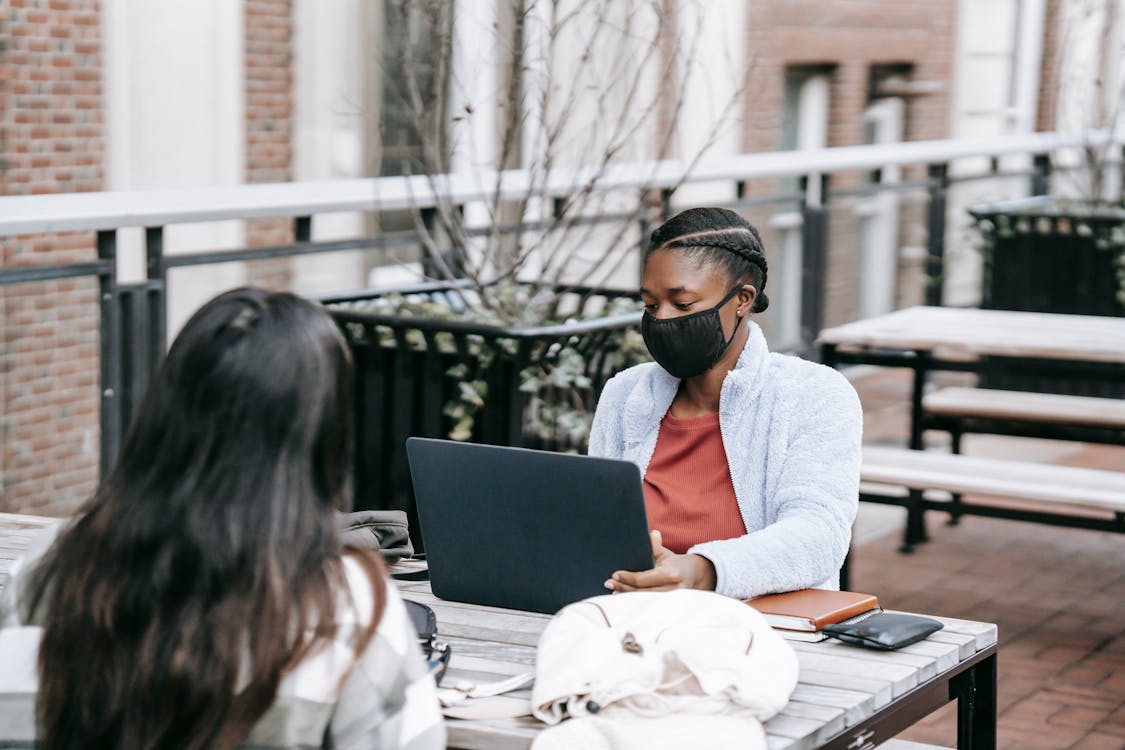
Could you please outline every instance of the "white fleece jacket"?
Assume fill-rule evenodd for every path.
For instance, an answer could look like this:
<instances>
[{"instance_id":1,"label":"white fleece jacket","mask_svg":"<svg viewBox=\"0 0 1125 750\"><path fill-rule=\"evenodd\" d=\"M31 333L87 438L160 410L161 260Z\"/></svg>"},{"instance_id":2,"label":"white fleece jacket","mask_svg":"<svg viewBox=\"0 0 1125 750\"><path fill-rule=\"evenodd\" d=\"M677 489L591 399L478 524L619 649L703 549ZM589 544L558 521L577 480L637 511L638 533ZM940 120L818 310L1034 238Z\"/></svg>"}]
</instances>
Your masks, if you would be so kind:
<instances>
[{"instance_id":1,"label":"white fleece jacket","mask_svg":"<svg viewBox=\"0 0 1125 750\"><path fill-rule=\"evenodd\" d=\"M749 338L736 366L723 381L719 404L720 428L734 489L747 534L741 537L698 544L688 551L708 558L715 565L718 593L739 598L812 587L838 589L838 573L848 549L858 503L862 410L855 390L838 371L799 358L770 352L759 326L748 320ZM608 382L599 401L592 424L589 455L633 461L644 474L653 454L661 422L677 392L679 381L653 362L626 369Z\"/></svg>"}]
</instances>

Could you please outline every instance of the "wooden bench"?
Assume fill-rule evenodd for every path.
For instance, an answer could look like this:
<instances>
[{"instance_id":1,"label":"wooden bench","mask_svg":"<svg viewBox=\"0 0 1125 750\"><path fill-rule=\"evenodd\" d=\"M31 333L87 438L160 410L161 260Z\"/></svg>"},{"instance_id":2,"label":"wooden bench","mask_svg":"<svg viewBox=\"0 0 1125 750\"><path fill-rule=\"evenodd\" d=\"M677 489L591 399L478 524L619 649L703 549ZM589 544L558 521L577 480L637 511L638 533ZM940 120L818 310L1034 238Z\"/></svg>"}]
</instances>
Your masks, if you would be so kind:
<instances>
[{"instance_id":1,"label":"wooden bench","mask_svg":"<svg viewBox=\"0 0 1125 750\"><path fill-rule=\"evenodd\" d=\"M896 505L907 508L907 519L902 550L911 552L916 544L927 539L923 514L928 510L935 510L1125 533L1125 472L1072 467L876 446L863 446L860 500ZM1025 506L963 501L954 506L951 497L963 495L985 498L1028 501L1051 509L1032 509Z\"/></svg>"},{"instance_id":2,"label":"wooden bench","mask_svg":"<svg viewBox=\"0 0 1125 750\"><path fill-rule=\"evenodd\" d=\"M1104 398L959 387L952 387L938 390L925 395L922 400L924 428L945 431L951 433L953 453L959 453L961 435L969 433L989 433L1125 445L1125 400Z\"/></svg>"},{"instance_id":3,"label":"wooden bench","mask_svg":"<svg viewBox=\"0 0 1125 750\"><path fill-rule=\"evenodd\" d=\"M942 389L925 395L922 401L924 429L950 432L952 453L961 453L961 439L964 434L981 433L1125 445L1125 400L1052 394L959 387ZM960 518L960 494L954 493L951 500L950 523L956 525Z\"/></svg>"}]
</instances>

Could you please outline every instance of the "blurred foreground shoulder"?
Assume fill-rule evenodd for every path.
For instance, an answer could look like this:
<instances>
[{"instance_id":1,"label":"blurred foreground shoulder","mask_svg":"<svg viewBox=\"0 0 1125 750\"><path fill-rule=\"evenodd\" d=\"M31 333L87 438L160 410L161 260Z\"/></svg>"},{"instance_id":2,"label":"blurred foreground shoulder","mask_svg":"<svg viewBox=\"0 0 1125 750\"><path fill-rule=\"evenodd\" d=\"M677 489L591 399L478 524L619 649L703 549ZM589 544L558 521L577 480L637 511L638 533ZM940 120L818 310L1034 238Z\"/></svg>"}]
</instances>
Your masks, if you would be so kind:
<instances>
[{"instance_id":1,"label":"blurred foreground shoulder","mask_svg":"<svg viewBox=\"0 0 1125 750\"><path fill-rule=\"evenodd\" d=\"M383 750L427 750L444 748L446 736L434 681L429 674L418 645L416 632L396 587L389 580L385 589L386 603L379 625L373 638L359 658L341 691L332 723L331 731L335 748L379 748ZM355 562L347 573L355 601L360 610L369 612L371 588Z\"/></svg>"}]
</instances>

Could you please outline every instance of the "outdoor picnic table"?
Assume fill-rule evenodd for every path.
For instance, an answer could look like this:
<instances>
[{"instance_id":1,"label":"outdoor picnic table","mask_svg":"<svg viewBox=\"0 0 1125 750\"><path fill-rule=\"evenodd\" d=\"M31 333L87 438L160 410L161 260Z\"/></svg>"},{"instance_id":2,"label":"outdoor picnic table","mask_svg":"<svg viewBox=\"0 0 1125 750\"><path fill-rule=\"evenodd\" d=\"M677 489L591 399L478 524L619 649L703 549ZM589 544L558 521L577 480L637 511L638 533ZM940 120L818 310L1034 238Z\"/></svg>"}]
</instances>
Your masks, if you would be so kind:
<instances>
[{"instance_id":1,"label":"outdoor picnic table","mask_svg":"<svg viewBox=\"0 0 1125 750\"><path fill-rule=\"evenodd\" d=\"M887 740L951 700L958 700L958 748L995 748L996 739L996 674L997 628L994 624L936 617L945 627L923 641L891 653L864 649L829 640L816 643L791 641L800 663L799 683L784 711L765 724L770 749L776 750L819 748L865 750ZM492 682L533 670L539 636L550 619L549 615L445 601L432 595L428 582L399 582L403 597L429 605L436 613L440 638L452 646L452 659L442 685ZM545 725L527 716L519 719L446 720L450 747L498 750L524 750ZM530 698L530 688L510 694L513 698Z\"/></svg>"},{"instance_id":2,"label":"outdoor picnic table","mask_svg":"<svg viewBox=\"0 0 1125 750\"><path fill-rule=\"evenodd\" d=\"M888 739L951 700L958 700L958 747L989 748L995 747L997 627L993 624L937 617L945 627L924 641L890 653L852 647L831 640L818 643L791 642L800 662L799 683L784 711L765 724L770 747L777 750L815 748L862 750ZM428 582L399 581L403 597L431 605L437 615L439 636L454 648L446 681L450 686L458 681L491 682L534 669L536 644L550 616L439 600L431 594ZM502 749L527 748L543 725L530 718L484 721L447 720L450 747ZM58 521L52 518L0 513L0 591L5 585L11 563L25 552L30 540ZM395 571L416 572L421 567L417 562L397 565ZM529 689L512 695L527 699Z\"/></svg>"},{"instance_id":3,"label":"outdoor picnic table","mask_svg":"<svg viewBox=\"0 0 1125 750\"><path fill-rule=\"evenodd\" d=\"M988 371L1032 373L1094 378L1119 382L1125 379L1125 318L962 308L917 306L823 330L818 337L821 360L826 365L861 364L910 368L914 371L910 448L922 449L924 387L928 373L941 370L983 373Z\"/></svg>"},{"instance_id":4,"label":"outdoor picnic table","mask_svg":"<svg viewBox=\"0 0 1125 750\"><path fill-rule=\"evenodd\" d=\"M0 591L2 591L7 582L11 565L26 552L29 542L49 528L59 523L61 519L40 516L4 513L0 513Z\"/></svg>"}]
</instances>

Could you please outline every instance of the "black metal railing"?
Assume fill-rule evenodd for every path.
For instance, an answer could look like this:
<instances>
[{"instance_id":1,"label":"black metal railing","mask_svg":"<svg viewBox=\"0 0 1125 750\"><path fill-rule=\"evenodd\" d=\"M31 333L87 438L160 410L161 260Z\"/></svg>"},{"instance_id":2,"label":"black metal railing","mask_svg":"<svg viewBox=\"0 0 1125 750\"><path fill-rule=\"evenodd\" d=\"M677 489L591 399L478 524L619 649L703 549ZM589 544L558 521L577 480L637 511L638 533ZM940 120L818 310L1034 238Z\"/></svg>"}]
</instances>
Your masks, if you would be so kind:
<instances>
[{"instance_id":1,"label":"black metal railing","mask_svg":"<svg viewBox=\"0 0 1125 750\"><path fill-rule=\"evenodd\" d=\"M237 206L224 203L232 188L217 189L213 206L181 208L174 203L183 192L127 194L116 200L100 199L99 194L0 198L0 236L47 234L59 230L96 232L96 261L0 268L0 287L69 278L97 278L99 294L99 346L101 413L100 466L104 472L112 462L135 405L167 347L166 313L169 271L176 268L358 250L384 250L417 242L412 232L330 241L312 241L314 215L344 211L426 210L436 200L420 189L416 178L385 178L354 182L374 186L366 197L301 198L301 185L284 186L285 198L276 199L277 186L239 187ZM696 166L689 175L678 163L656 163L608 173L598 189L608 192L634 188L651 197L655 212L643 198L632 213L585 217L584 222L620 221L624 216L637 223L643 239L653 224L673 212L676 188L685 183L727 181L738 198L724 205L738 208L796 204L801 220L800 342L797 348L807 354L824 323L827 264L831 233L829 208L841 196L874 195L884 191L925 191L927 304L941 305L947 235L948 193L954 185L980 179L1024 177L1032 195L1047 191L1054 151L1086 142L1050 133L987 142L939 141L744 156ZM170 224L282 216L292 222L294 242L279 245L166 255L163 231ZM145 279L138 283L119 284L117 269L117 231L131 227L144 228ZM882 164L917 165L927 170L925 179L886 184L879 179ZM798 191L748 198L755 180L797 177ZM956 176L950 167L956 160L990 156L990 168L980 173ZM873 171L875 180L859 187L833 188L832 175ZM1003 171L999 157L1016 153L1027 156L1031 168ZM394 199L380 201L378 184L396 184L414 181ZM86 201L114 208L97 215L73 209ZM116 208L120 204L143 195L143 207L129 210ZM467 193L456 200L467 204L484 197ZM503 232L527 230L526 226L498 228Z\"/></svg>"}]
</instances>

